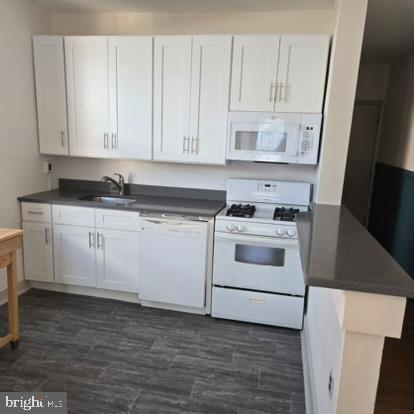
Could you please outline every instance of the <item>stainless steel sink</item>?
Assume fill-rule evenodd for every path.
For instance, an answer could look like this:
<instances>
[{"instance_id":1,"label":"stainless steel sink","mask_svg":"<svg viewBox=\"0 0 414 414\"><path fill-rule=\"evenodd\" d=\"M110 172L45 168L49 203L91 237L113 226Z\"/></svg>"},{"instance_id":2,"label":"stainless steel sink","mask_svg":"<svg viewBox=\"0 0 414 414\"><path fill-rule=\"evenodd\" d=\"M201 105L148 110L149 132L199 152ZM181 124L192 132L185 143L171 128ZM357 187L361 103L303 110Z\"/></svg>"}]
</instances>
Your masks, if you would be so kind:
<instances>
[{"instance_id":1,"label":"stainless steel sink","mask_svg":"<svg viewBox=\"0 0 414 414\"><path fill-rule=\"evenodd\" d=\"M135 198L131 198L119 196L120 197L114 196L108 196L92 195L89 195L79 198L79 200L84 201L88 201L105 204L120 206L126 206L135 202Z\"/></svg>"}]
</instances>

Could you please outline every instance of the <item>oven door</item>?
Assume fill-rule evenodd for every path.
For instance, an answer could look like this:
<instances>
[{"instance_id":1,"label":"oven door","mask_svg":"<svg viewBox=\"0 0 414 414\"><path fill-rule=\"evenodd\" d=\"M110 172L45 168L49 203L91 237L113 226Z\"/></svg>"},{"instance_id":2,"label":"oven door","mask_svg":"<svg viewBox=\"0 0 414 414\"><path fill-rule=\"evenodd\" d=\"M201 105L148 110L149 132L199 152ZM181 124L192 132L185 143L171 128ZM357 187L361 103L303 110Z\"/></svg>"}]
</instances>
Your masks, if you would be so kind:
<instances>
[{"instance_id":1,"label":"oven door","mask_svg":"<svg viewBox=\"0 0 414 414\"><path fill-rule=\"evenodd\" d=\"M217 286L233 287L268 292L274 292L295 295L304 295L305 288L297 240L271 238L242 235L234 235L223 233L215 233L215 239L213 273L213 283Z\"/></svg>"},{"instance_id":2,"label":"oven door","mask_svg":"<svg viewBox=\"0 0 414 414\"><path fill-rule=\"evenodd\" d=\"M300 116L293 114L273 117L269 118L257 120L249 119L244 120L238 119L229 120L229 143L227 159L234 160L243 160L269 162L296 163L298 158L298 151L300 127Z\"/></svg>"}]
</instances>

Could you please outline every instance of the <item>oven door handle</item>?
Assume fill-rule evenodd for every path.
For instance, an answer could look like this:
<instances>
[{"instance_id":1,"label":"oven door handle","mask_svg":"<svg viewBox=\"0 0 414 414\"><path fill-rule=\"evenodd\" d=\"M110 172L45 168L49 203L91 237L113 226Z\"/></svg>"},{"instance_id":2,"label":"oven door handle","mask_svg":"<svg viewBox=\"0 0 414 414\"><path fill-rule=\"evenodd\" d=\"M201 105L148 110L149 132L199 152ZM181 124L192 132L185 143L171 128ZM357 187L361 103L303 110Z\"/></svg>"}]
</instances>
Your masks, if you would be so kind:
<instances>
[{"instance_id":1,"label":"oven door handle","mask_svg":"<svg viewBox=\"0 0 414 414\"><path fill-rule=\"evenodd\" d=\"M231 241L235 243L242 242L248 242L256 244L263 244L281 248L285 247L289 248L298 248L299 244L297 239L286 239L274 237L265 236L261 236L245 235L237 233L236 234L220 233L216 232L214 236L215 240Z\"/></svg>"}]
</instances>

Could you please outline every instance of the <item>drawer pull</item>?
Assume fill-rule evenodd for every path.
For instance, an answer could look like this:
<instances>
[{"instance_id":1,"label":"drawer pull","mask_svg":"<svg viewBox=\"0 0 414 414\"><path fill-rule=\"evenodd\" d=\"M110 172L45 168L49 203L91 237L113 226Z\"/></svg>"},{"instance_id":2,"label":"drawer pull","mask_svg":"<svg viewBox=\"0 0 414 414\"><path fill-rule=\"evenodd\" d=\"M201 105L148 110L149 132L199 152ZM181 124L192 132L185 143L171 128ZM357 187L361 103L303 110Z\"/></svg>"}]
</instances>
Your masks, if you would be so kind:
<instances>
[{"instance_id":1,"label":"drawer pull","mask_svg":"<svg viewBox=\"0 0 414 414\"><path fill-rule=\"evenodd\" d=\"M47 228L45 228L45 244L48 244L50 240L49 233L49 229Z\"/></svg>"},{"instance_id":2,"label":"drawer pull","mask_svg":"<svg viewBox=\"0 0 414 414\"><path fill-rule=\"evenodd\" d=\"M26 213L30 214L41 215L43 215L43 212L39 211L32 211L30 210Z\"/></svg>"},{"instance_id":3,"label":"drawer pull","mask_svg":"<svg viewBox=\"0 0 414 414\"><path fill-rule=\"evenodd\" d=\"M264 298L252 297L250 298L249 299L249 303L256 304L263 304L265 303L265 299Z\"/></svg>"}]
</instances>

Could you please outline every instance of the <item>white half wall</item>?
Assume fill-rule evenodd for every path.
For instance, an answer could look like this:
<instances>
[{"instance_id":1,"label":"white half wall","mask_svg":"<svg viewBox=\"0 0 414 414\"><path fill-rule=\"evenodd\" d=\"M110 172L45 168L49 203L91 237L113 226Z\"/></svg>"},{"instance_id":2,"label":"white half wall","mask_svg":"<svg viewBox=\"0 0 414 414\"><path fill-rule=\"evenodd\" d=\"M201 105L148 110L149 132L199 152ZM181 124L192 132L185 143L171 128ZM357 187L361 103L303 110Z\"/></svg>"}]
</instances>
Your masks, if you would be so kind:
<instances>
[{"instance_id":1,"label":"white half wall","mask_svg":"<svg viewBox=\"0 0 414 414\"><path fill-rule=\"evenodd\" d=\"M0 227L21 228L19 203L17 201L17 196L47 189L48 177L43 172L42 158L39 154L38 145L32 51L32 34L47 33L51 28L51 15L33 4L27 0L0 0L0 53L1 57L0 72L0 89L1 93L0 110L0 191L2 195L0 199ZM18 264L18 277L22 279L22 262L20 253ZM5 288L4 269L0 274L0 289Z\"/></svg>"}]
</instances>

